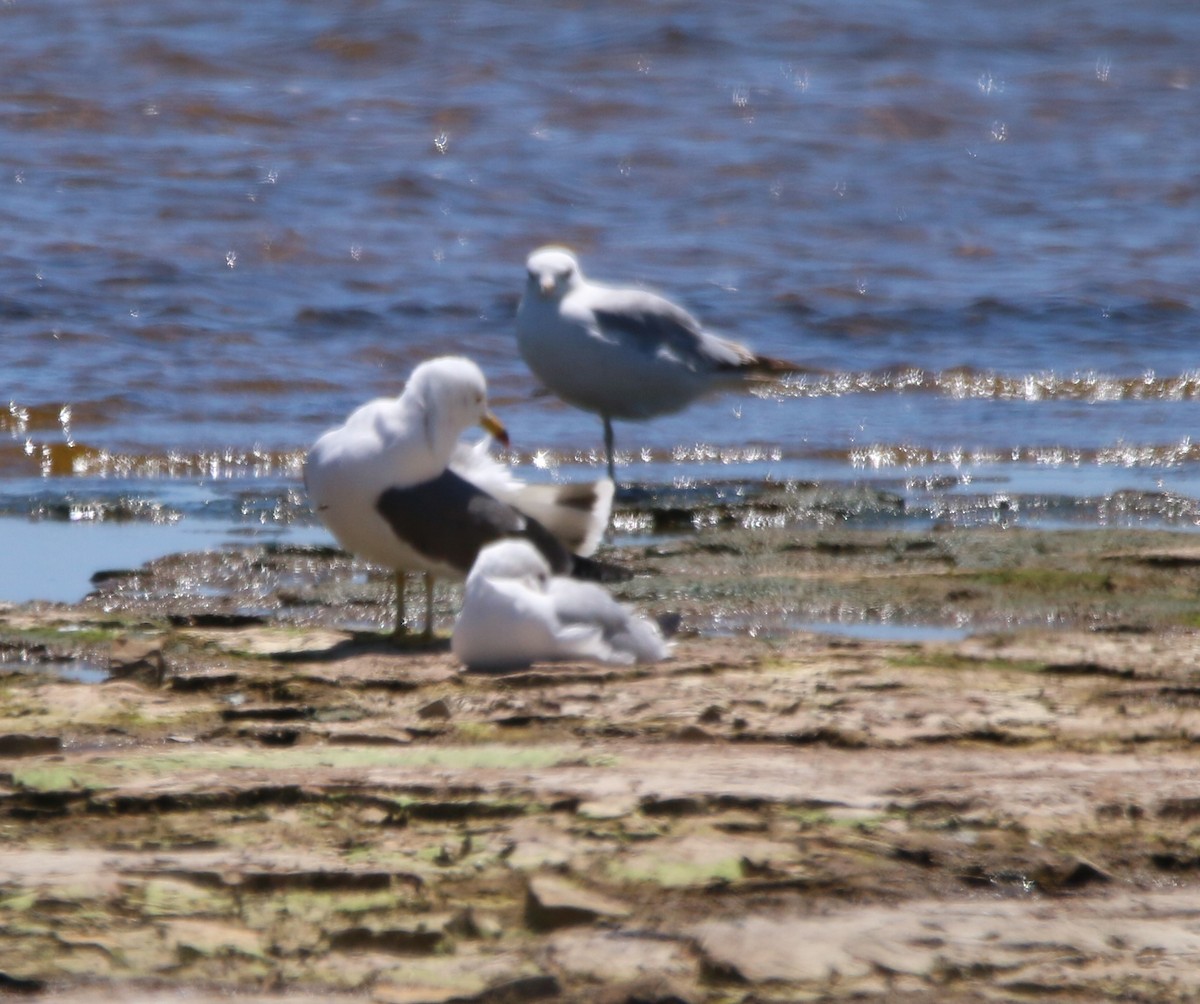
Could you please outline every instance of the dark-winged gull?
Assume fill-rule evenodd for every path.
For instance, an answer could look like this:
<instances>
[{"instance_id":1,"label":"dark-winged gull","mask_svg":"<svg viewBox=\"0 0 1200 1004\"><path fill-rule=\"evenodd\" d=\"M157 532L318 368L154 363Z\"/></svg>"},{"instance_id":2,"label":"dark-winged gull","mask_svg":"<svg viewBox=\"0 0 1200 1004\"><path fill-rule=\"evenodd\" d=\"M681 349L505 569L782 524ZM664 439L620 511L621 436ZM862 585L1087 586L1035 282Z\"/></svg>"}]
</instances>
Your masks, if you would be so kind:
<instances>
[{"instance_id":1,"label":"dark-winged gull","mask_svg":"<svg viewBox=\"0 0 1200 1004\"><path fill-rule=\"evenodd\" d=\"M680 410L704 394L801 371L801 367L783 360L757 355L745 346L707 332L690 313L661 296L639 288L622 288L590 282L583 277L576 258L565 248L550 246L535 250L527 260L528 279L517 313L517 340L520 353L534 374L553 392L570 404L602 416L609 477L614 478L612 419L643 420Z\"/></svg>"},{"instance_id":2,"label":"dark-winged gull","mask_svg":"<svg viewBox=\"0 0 1200 1004\"><path fill-rule=\"evenodd\" d=\"M417 365L399 397L374 399L355 410L344 423L321 436L308 453L304 480L316 514L344 548L396 573L396 637L405 633L404 584L406 573L424 573L426 589L425 638L432 636L432 598L434 578L463 579L484 545L507 536L529 540L557 574L605 579L621 576L621 570L588 559L607 527L614 487L608 478L589 484L531 485L520 482L486 452L486 440L472 448L459 443L459 437L470 425L479 424L506 445L508 433L487 408L486 381L477 364L462 357L442 357Z\"/></svg>"},{"instance_id":3,"label":"dark-winged gull","mask_svg":"<svg viewBox=\"0 0 1200 1004\"><path fill-rule=\"evenodd\" d=\"M544 557L525 540L513 539L490 544L481 551L467 579L462 606L451 638L451 650L468 668L492 670L521 668L540 661L589 660L612 664L653 663L668 657L671 647L656 624L641 617L614 599L602 586L554 575Z\"/></svg>"}]
</instances>

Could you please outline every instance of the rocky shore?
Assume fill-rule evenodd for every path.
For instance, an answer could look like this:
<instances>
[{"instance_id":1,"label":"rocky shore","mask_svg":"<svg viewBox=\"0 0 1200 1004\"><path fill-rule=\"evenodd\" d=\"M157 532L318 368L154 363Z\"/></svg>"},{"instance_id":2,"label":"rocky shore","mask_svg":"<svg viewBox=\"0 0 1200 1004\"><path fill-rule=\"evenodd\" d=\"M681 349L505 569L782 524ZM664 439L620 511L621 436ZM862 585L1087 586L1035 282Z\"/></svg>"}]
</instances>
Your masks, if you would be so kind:
<instances>
[{"instance_id":1,"label":"rocky shore","mask_svg":"<svg viewBox=\"0 0 1200 1004\"><path fill-rule=\"evenodd\" d=\"M76 606L30 604L0 609L0 991L46 1001L364 1001L392 1004L529 1001L656 1002L1101 1000L1190 1001L1200 995L1200 793L1195 764L1200 732L1200 547L1190 535L1119 530L861 529L795 523L761 504L624 515L629 533L606 553L636 572L620 595L649 613L680 615L674 660L656 667L539 666L507 676L464 673L445 642L458 594L440 589L441 642L397 651L378 635L388 611L386 579L332 549L265 547L179 556L98 575L94 593Z\"/></svg>"}]
</instances>

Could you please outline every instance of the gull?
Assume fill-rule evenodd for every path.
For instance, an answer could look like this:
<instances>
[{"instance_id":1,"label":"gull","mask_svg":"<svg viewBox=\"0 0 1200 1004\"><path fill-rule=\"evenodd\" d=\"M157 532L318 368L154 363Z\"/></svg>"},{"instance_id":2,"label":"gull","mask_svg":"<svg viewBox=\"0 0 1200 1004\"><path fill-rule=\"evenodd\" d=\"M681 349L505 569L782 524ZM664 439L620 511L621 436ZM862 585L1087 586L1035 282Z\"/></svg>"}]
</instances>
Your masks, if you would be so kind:
<instances>
[{"instance_id":1,"label":"gull","mask_svg":"<svg viewBox=\"0 0 1200 1004\"><path fill-rule=\"evenodd\" d=\"M663 297L643 289L615 287L587 281L570 250L549 245L533 252L527 259L528 279L517 312L517 344L525 363L548 388L566 402L602 417L609 478L614 478L612 419L643 420L680 410L705 394L802 371L788 361L758 355L741 344L707 332L691 314Z\"/></svg>"},{"instance_id":2,"label":"gull","mask_svg":"<svg viewBox=\"0 0 1200 1004\"><path fill-rule=\"evenodd\" d=\"M432 638L432 597L435 578L463 579L486 544L505 537L528 539L557 573L602 579L620 578L624 570L589 559L608 524L614 485L608 478L587 484L531 485L521 482L487 453L487 439L471 447L458 442L466 428L478 423L503 445L509 444L504 426L488 411L485 376L471 359L449 356L426 361L415 368L399 397L374 399L355 410L344 423L321 436L307 453L305 484L316 515L345 549L394 572L396 591L395 639L405 636L404 584L407 573L423 573L425 580L425 640Z\"/></svg>"},{"instance_id":3,"label":"gull","mask_svg":"<svg viewBox=\"0 0 1200 1004\"><path fill-rule=\"evenodd\" d=\"M463 604L452 632L451 651L470 669L499 670L523 668L536 661L589 660L621 665L657 662L667 657L672 649L655 623L638 616L614 599L602 586L554 575L544 557L526 541L512 538L483 547L467 579Z\"/></svg>"}]
</instances>

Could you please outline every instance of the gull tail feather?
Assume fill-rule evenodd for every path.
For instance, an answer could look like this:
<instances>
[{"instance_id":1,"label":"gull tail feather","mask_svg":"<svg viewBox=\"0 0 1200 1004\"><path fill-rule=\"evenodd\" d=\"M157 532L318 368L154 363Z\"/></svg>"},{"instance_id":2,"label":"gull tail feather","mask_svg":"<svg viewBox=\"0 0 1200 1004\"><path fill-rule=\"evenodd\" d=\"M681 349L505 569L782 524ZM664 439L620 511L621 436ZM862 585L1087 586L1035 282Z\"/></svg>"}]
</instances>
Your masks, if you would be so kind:
<instances>
[{"instance_id":1,"label":"gull tail feather","mask_svg":"<svg viewBox=\"0 0 1200 1004\"><path fill-rule=\"evenodd\" d=\"M750 381L768 381L781 379L789 376L809 374L815 372L812 368L775 357L758 355L749 352L736 363L725 369L738 377Z\"/></svg>"},{"instance_id":2,"label":"gull tail feather","mask_svg":"<svg viewBox=\"0 0 1200 1004\"><path fill-rule=\"evenodd\" d=\"M513 476L510 469L489 454L487 439L472 445L459 445L450 466L487 493L513 507L542 526L570 552L586 556L594 553L608 526L615 490L612 480L605 478L593 482L560 484L526 484Z\"/></svg>"},{"instance_id":3,"label":"gull tail feather","mask_svg":"<svg viewBox=\"0 0 1200 1004\"><path fill-rule=\"evenodd\" d=\"M780 358L758 354L740 343L721 340L720 345L726 356L718 361L717 370L743 379L758 380L767 380L778 379L791 375L807 374L813 372L812 368Z\"/></svg>"},{"instance_id":4,"label":"gull tail feather","mask_svg":"<svg viewBox=\"0 0 1200 1004\"><path fill-rule=\"evenodd\" d=\"M541 524L570 551L577 555L589 556L596 550L608 525L614 494L614 483L606 478L594 482L553 485L520 485L506 500L525 515L534 519Z\"/></svg>"},{"instance_id":5,"label":"gull tail feather","mask_svg":"<svg viewBox=\"0 0 1200 1004\"><path fill-rule=\"evenodd\" d=\"M768 377L780 377L791 375L803 374L812 372L811 368L774 357L755 355L744 368L748 371Z\"/></svg>"}]
</instances>

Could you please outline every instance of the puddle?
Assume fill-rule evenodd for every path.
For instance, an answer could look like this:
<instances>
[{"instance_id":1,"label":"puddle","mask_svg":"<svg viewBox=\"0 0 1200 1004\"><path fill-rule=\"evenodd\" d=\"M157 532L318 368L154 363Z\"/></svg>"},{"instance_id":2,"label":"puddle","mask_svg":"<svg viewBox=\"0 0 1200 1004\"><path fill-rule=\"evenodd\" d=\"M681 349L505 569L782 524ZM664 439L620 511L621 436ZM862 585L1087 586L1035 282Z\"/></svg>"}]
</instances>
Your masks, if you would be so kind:
<instances>
[{"instance_id":1,"label":"puddle","mask_svg":"<svg viewBox=\"0 0 1200 1004\"><path fill-rule=\"evenodd\" d=\"M66 682L97 683L105 682L109 675L108 670L84 660L70 659L66 660L34 661L0 662L0 674L16 672L32 675L39 674L53 677Z\"/></svg>"},{"instance_id":2,"label":"puddle","mask_svg":"<svg viewBox=\"0 0 1200 1004\"><path fill-rule=\"evenodd\" d=\"M174 553L218 549L230 543L246 544L248 537L292 543L329 543L330 537L321 527L303 526L260 528L224 522L186 519L170 524L131 522L112 523L83 521L40 520L13 517L0 519L0 601L20 603L36 600L67 603L77 603L92 590L91 577L98 571L114 569L131 570L159 557Z\"/></svg>"},{"instance_id":3,"label":"puddle","mask_svg":"<svg viewBox=\"0 0 1200 1004\"><path fill-rule=\"evenodd\" d=\"M965 628L940 625L884 622L847 622L824 621L820 622L802 622L790 625L794 630L874 641L895 642L924 642L961 640L969 636L970 631Z\"/></svg>"}]
</instances>

